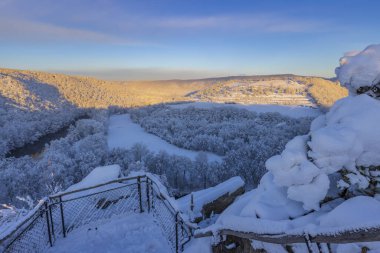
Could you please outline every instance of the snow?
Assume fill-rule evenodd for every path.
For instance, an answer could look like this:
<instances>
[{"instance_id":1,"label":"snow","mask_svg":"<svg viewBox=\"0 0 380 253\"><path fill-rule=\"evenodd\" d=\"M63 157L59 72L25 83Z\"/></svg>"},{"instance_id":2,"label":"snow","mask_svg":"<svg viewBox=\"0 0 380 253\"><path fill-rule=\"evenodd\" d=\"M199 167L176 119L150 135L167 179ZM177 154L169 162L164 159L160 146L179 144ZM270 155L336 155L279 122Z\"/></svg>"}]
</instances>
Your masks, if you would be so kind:
<instances>
[{"instance_id":1,"label":"snow","mask_svg":"<svg viewBox=\"0 0 380 253\"><path fill-rule=\"evenodd\" d=\"M371 242L369 243L357 243L341 244L337 246L336 252L339 253L352 253L363 252L362 249L363 247L367 247L368 249L367 253L379 253L380 251L380 243L378 242Z\"/></svg>"},{"instance_id":2,"label":"snow","mask_svg":"<svg viewBox=\"0 0 380 253\"><path fill-rule=\"evenodd\" d=\"M268 171L262 178L258 187L240 197L220 215L215 223L207 228L200 230L200 233L210 231L217 235L218 230L225 229L262 234L282 235L336 235L343 232L380 227L380 200L378 195L372 196L357 196L364 194L370 184L370 179L378 182L378 169L380 165L380 134L377 130L380 123L380 101L369 94L362 94L341 99L334 104L326 115L321 115L313 121L308 135L296 137L288 143L282 153L267 160L266 167ZM341 67L337 69L338 78L353 91L362 86L371 85L380 75L380 45L368 47L363 51L355 55L347 56L341 60ZM351 243L353 244L334 245L334 252L359 252L363 246L369 247L369 252L379 252L380 243ZM348 188L351 194L347 200L339 196L337 185L342 188ZM332 200L324 199L329 193L334 195ZM268 246L263 244L258 246L264 248ZM304 251L300 247L297 251ZM350 94L355 95L355 91Z\"/></svg>"},{"instance_id":3,"label":"snow","mask_svg":"<svg viewBox=\"0 0 380 253\"><path fill-rule=\"evenodd\" d=\"M380 222L380 207L377 199L370 197L357 197L344 201L340 199L321 206L320 202L326 196L331 184L329 176L344 168L349 169L350 173L346 175L351 184L356 184L361 189L368 186L368 180L357 171L357 166L379 166L380 135L379 131L373 131L380 123L380 101L365 95L345 98L337 102L327 114L316 119L309 135L296 137L288 143L282 153L269 159L266 163L268 172L262 179L257 189L247 193L225 211L219 218L215 226L249 232L266 233L294 233L307 230L311 233L323 232L327 233L337 232L364 226L378 226Z\"/></svg>"},{"instance_id":4,"label":"snow","mask_svg":"<svg viewBox=\"0 0 380 253\"><path fill-rule=\"evenodd\" d=\"M159 151L164 150L169 154L174 155L184 156L189 158L195 160L199 153L200 152L183 149L169 143L157 136L146 132L141 126L137 124L132 121L129 114L123 114L121 115L114 115L110 117L110 120L108 134L108 143L109 149L118 148L123 148L128 149L132 148L135 144L140 143L146 146L150 151L158 153ZM220 162L222 161L222 157L212 153L208 152L203 152L206 153L209 161L215 161Z\"/></svg>"},{"instance_id":5,"label":"snow","mask_svg":"<svg viewBox=\"0 0 380 253\"><path fill-rule=\"evenodd\" d=\"M276 196L273 191L266 192L262 188L258 188L246 193L242 196L224 211L213 225L199 231L200 232L211 231L215 233L219 230L224 229L229 229L242 232L251 232L259 234L278 234L301 235L307 233L313 236L319 234L334 235L345 231L349 231L361 228L372 228L380 226L380 202L374 198L362 196L355 197L349 200L337 199L321 207L319 211L304 214L301 206L294 201L289 200L278 192ZM273 201L267 198L273 195ZM270 178L264 179L269 182Z\"/></svg>"},{"instance_id":6,"label":"snow","mask_svg":"<svg viewBox=\"0 0 380 253\"><path fill-rule=\"evenodd\" d=\"M185 253L212 253L211 244L211 238L207 237L203 238L192 239L185 248L186 249L182 252Z\"/></svg>"},{"instance_id":7,"label":"snow","mask_svg":"<svg viewBox=\"0 0 380 253\"><path fill-rule=\"evenodd\" d=\"M331 227L354 226L364 226L373 224L376 220L380 222L380 202L372 197L362 196L358 196L353 198L352 198L345 201L323 217L321 218L320 222L320 226L325 227Z\"/></svg>"},{"instance_id":8,"label":"snow","mask_svg":"<svg viewBox=\"0 0 380 253\"><path fill-rule=\"evenodd\" d=\"M336 73L342 85L345 85L351 92L355 93L356 89L362 86L370 86L379 82L380 82L380 44L376 45L371 45L366 48L360 52L349 53L340 59L340 67L336 68Z\"/></svg>"},{"instance_id":9,"label":"snow","mask_svg":"<svg viewBox=\"0 0 380 253\"><path fill-rule=\"evenodd\" d=\"M160 228L154 221L153 217L148 214L131 214L133 215L114 217L109 220L104 220L95 224L78 229L71 232L64 238L57 240L54 246L47 251L56 253L65 252L89 252L98 253L109 252L107 253L116 252L141 253L141 252L150 253L167 253L172 251L166 239L163 235Z\"/></svg>"},{"instance_id":10,"label":"snow","mask_svg":"<svg viewBox=\"0 0 380 253\"><path fill-rule=\"evenodd\" d=\"M380 101L363 94L358 96L345 98L337 102L325 116L323 127L314 130L311 135L312 140L309 144L312 150L309 155L314 159L316 164L330 173L338 170L343 167L354 170L354 166L367 166L380 164L380 154L378 151L380 148L380 132L374 131L380 123Z\"/></svg>"},{"instance_id":11,"label":"snow","mask_svg":"<svg viewBox=\"0 0 380 253\"><path fill-rule=\"evenodd\" d=\"M335 104L327 114L319 117L313 122L310 134L296 137L287 144L285 149L280 155L270 158L266 163L266 167L273 174L275 185L288 187L288 198L299 201L303 203L305 210L318 209L320 201L326 196L330 183L327 176L344 168L353 173L347 175L351 183L358 185L359 188L364 189L368 186L368 180L357 171L357 167L362 166L375 166L380 165L380 132L374 131L380 123L380 101L376 100L365 94L353 97L349 97L342 99Z\"/></svg>"},{"instance_id":12,"label":"snow","mask_svg":"<svg viewBox=\"0 0 380 253\"><path fill-rule=\"evenodd\" d=\"M277 112L285 116L296 118L305 117L316 117L321 114L320 110L312 107L296 106L271 105L244 104L225 104L221 103L199 102L195 102L191 103L186 103L169 105L170 107L178 109L183 109L189 107L199 108L204 109L208 109L216 107L232 107L242 109L259 113Z\"/></svg>"},{"instance_id":13,"label":"snow","mask_svg":"<svg viewBox=\"0 0 380 253\"><path fill-rule=\"evenodd\" d=\"M203 206L214 201L220 197L224 195L233 193L240 188L244 187L245 183L241 178L237 176L223 182L213 187L194 192L176 200L178 204L179 208L183 213L187 213L191 216L195 217L196 216L201 216L201 213ZM193 212L191 212L191 196L193 196L194 206Z\"/></svg>"},{"instance_id":14,"label":"snow","mask_svg":"<svg viewBox=\"0 0 380 253\"><path fill-rule=\"evenodd\" d=\"M121 174L121 169L119 165L109 165L107 166L103 166L94 168L86 177L76 184L72 185L65 190L54 195L52 197L66 193L74 191L80 191L63 196L63 200L68 200L95 193L115 188L122 186L120 183L112 183L97 187L92 189L80 190L101 184L106 183L110 181L115 180L121 177L122 173Z\"/></svg>"},{"instance_id":15,"label":"snow","mask_svg":"<svg viewBox=\"0 0 380 253\"><path fill-rule=\"evenodd\" d=\"M2 240L12 233L16 228L36 214L37 211L44 205L47 200L47 198L43 198L45 199L40 200L38 204L31 210L25 214L26 213L23 213L17 214L12 211L3 212L2 214L6 214L11 216L10 221L6 223L1 225L0 234L0 241Z\"/></svg>"},{"instance_id":16,"label":"snow","mask_svg":"<svg viewBox=\"0 0 380 253\"><path fill-rule=\"evenodd\" d=\"M77 190L90 187L108 182L116 179L120 177L121 175L121 169L119 165L109 165L107 166L103 166L94 168L89 174L78 183L71 186L67 188L65 192L68 192Z\"/></svg>"}]
</instances>

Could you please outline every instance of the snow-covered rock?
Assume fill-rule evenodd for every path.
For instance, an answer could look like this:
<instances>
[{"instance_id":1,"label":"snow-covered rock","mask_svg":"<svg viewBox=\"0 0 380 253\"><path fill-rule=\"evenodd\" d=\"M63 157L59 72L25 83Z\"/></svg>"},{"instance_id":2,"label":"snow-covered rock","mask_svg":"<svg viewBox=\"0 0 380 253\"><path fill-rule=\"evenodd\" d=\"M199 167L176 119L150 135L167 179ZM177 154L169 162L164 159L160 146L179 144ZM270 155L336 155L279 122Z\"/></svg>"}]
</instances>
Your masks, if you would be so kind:
<instances>
[{"instance_id":1,"label":"snow-covered rock","mask_svg":"<svg viewBox=\"0 0 380 253\"><path fill-rule=\"evenodd\" d=\"M79 182L67 188L65 192L68 192L77 190L90 187L111 181L116 179L120 177L121 175L121 169L119 165L109 165L107 166L103 166L94 168L88 175Z\"/></svg>"},{"instance_id":2,"label":"snow-covered rock","mask_svg":"<svg viewBox=\"0 0 380 253\"><path fill-rule=\"evenodd\" d=\"M86 177L76 184L72 185L62 192L58 193L58 195L67 193L75 191L80 191L78 192L71 193L63 197L64 200L67 200L103 191L117 187L120 187L120 184L118 183L107 184L102 186L85 190L81 190L87 188L106 183L113 180L119 179L122 175L120 166L115 164L116 165L111 165L98 167L94 168Z\"/></svg>"},{"instance_id":3,"label":"snow-covered rock","mask_svg":"<svg viewBox=\"0 0 380 253\"><path fill-rule=\"evenodd\" d=\"M322 234L337 234L344 231L380 227L380 206L379 195L375 195L380 173L380 133L377 129L380 124L380 100L370 93L357 95L356 90L361 87L380 82L380 45L373 45L356 54L352 54L341 59L341 66L336 70L339 80L351 90L351 96L337 101L326 115L321 115L313 121L309 134L296 137L288 143L282 153L267 160L266 165L268 171L262 178L258 187L242 196L224 212L220 215L215 224L205 230L215 232L221 229L231 229L236 231L266 234L297 234L302 235L306 233L311 235ZM335 248L333 252L359 252L364 245L375 252L379 252L380 246L375 243L344 244ZM346 195L339 191L337 185L350 191L352 195ZM334 200L325 199L326 195L335 190Z\"/></svg>"},{"instance_id":4,"label":"snow-covered rock","mask_svg":"<svg viewBox=\"0 0 380 253\"><path fill-rule=\"evenodd\" d=\"M330 212L320 219L320 226L325 227L360 226L369 225L375 222L380 220L380 202L372 197L362 196L359 196L352 198L345 201Z\"/></svg>"},{"instance_id":5,"label":"snow-covered rock","mask_svg":"<svg viewBox=\"0 0 380 253\"><path fill-rule=\"evenodd\" d=\"M359 51L350 52L340 59L340 67L336 68L336 73L342 85L346 86L354 94L358 88L365 86L370 86L380 82L380 44L376 45L371 45L366 48L362 51L358 52Z\"/></svg>"},{"instance_id":6,"label":"snow-covered rock","mask_svg":"<svg viewBox=\"0 0 380 253\"><path fill-rule=\"evenodd\" d=\"M352 184L356 184L361 189L368 188L368 180L356 169L361 166L367 167L380 165L380 132L375 130L380 123L380 101L365 94L358 96L345 98L337 102L326 115L318 117L313 123L309 135L296 137L288 143L285 149L280 155L270 158L266 163L266 167L274 176L273 184L288 187L288 198L302 202L306 210L319 209L319 202L325 198L330 184L328 175L344 169L350 172L347 176Z\"/></svg>"},{"instance_id":7,"label":"snow-covered rock","mask_svg":"<svg viewBox=\"0 0 380 253\"><path fill-rule=\"evenodd\" d=\"M218 205L222 204L223 207L229 204L230 201L227 201L228 197L233 197L231 200L232 203L233 199L244 192L244 187L245 183L241 178L237 176L229 179L213 187L197 191L177 199L179 209L183 213L188 214L191 220L193 220L204 215L206 205L215 202L215 204L218 200L225 199ZM231 196L232 194L236 194L235 196ZM240 192L237 191L240 190Z\"/></svg>"}]
</instances>

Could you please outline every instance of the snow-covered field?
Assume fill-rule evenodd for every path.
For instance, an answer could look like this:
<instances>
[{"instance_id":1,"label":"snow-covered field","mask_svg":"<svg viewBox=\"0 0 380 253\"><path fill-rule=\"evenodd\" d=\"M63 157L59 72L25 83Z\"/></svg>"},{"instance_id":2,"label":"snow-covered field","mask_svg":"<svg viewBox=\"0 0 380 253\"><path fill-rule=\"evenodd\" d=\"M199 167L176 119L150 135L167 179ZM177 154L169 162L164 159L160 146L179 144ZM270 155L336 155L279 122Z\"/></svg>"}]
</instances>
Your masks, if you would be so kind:
<instances>
[{"instance_id":1,"label":"snow-covered field","mask_svg":"<svg viewBox=\"0 0 380 253\"><path fill-rule=\"evenodd\" d=\"M140 252L151 253L168 253L172 251L166 239L163 235L160 228L154 221L153 217L148 214L132 214L125 217L118 217L76 230L68 234L67 238L57 240L54 246L47 251L56 253L65 252L74 252L78 253L83 252L101 253L106 252L110 253L115 252L142 253Z\"/></svg>"},{"instance_id":2,"label":"snow-covered field","mask_svg":"<svg viewBox=\"0 0 380 253\"><path fill-rule=\"evenodd\" d=\"M108 133L108 145L110 149L117 148L124 148L128 149L132 148L135 144L140 143L145 145L150 151L154 152L158 152L162 150L166 151L168 154L184 156L194 160L200 152L183 149L169 143L157 136L146 132L141 126L137 124L132 121L129 114L123 114L121 115L117 115L111 116L110 121ZM222 157L215 154L209 152L205 152L207 155L209 161L216 161L220 162L222 159Z\"/></svg>"},{"instance_id":3,"label":"snow-covered field","mask_svg":"<svg viewBox=\"0 0 380 253\"><path fill-rule=\"evenodd\" d=\"M316 117L320 115L321 111L315 108L302 106L294 106L272 105L260 105L256 104L252 105L240 104L227 104L221 103L199 102L192 103L186 103L170 105L170 107L179 109L183 109L188 107L201 108L207 109L217 107L231 107L243 109L260 113L273 112L277 112L283 115L295 118L306 117Z\"/></svg>"}]
</instances>

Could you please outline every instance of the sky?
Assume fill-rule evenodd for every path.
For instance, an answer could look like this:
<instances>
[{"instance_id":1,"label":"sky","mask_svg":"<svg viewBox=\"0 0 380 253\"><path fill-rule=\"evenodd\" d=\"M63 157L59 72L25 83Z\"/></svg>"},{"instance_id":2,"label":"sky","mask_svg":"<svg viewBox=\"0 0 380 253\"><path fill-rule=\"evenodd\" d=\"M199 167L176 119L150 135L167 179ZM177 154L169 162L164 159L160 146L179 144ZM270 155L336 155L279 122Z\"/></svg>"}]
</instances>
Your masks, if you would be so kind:
<instances>
[{"instance_id":1,"label":"sky","mask_svg":"<svg viewBox=\"0 0 380 253\"><path fill-rule=\"evenodd\" d=\"M379 17L380 1L374 0L286 0L259 0L69 0L0 0L0 67L17 69L38 70L121 80L184 79L234 75L292 74L334 77L334 70L339 64L339 59L346 52L364 49L367 45L380 43L380 21Z\"/></svg>"}]
</instances>

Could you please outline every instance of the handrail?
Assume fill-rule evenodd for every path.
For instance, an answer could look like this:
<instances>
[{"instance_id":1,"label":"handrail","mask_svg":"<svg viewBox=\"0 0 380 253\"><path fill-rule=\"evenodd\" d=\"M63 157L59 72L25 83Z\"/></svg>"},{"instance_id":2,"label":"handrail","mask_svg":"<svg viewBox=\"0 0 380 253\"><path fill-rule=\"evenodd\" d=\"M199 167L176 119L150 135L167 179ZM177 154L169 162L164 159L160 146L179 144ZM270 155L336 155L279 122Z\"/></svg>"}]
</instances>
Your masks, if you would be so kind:
<instances>
[{"instance_id":1,"label":"handrail","mask_svg":"<svg viewBox=\"0 0 380 253\"><path fill-rule=\"evenodd\" d=\"M343 243L369 242L380 241L380 227L375 227L373 228L363 228L352 230L350 230L335 234L323 234L323 233L312 235L306 233L302 235L301 234L295 235L283 233L281 234L262 234L251 232L242 232L229 229L221 229L213 233L212 231L205 231L195 232L194 238L210 237L216 234L222 236L229 235L247 239L260 241L269 243L280 244L305 243L305 235L311 243L336 243L338 244Z\"/></svg>"},{"instance_id":2,"label":"handrail","mask_svg":"<svg viewBox=\"0 0 380 253\"><path fill-rule=\"evenodd\" d=\"M62 192L54 194L49 196L50 199L60 197L71 194L88 190L97 188L103 186L113 183L119 183L125 181L132 180L140 178L144 178L148 176L144 175L141 175L143 176L128 177L124 177L113 180L108 181L104 183L99 184L92 186L79 189L66 192Z\"/></svg>"},{"instance_id":3,"label":"handrail","mask_svg":"<svg viewBox=\"0 0 380 253\"><path fill-rule=\"evenodd\" d=\"M145 175L152 183L156 185L158 191L157 191L163 199L164 204L169 208L173 215L176 215L178 212L178 214L182 221L185 225L192 229L198 229L199 227L195 224L190 222L185 218L184 218L182 213L179 209L179 208L173 206L173 205L169 200L167 194L160 191L160 187L161 188L159 184L154 178L150 176L150 173ZM165 203L167 202L168 204Z\"/></svg>"},{"instance_id":4,"label":"handrail","mask_svg":"<svg viewBox=\"0 0 380 253\"><path fill-rule=\"evenodd\" d=\"M22 227L27 223L30 221L35 219L34 215L35 215L39 212L41 212L41 208L47 203L47 198L44 198L35 206L33 210L32 210L24 217L22 219L16 226L12 228L12 230L0 238L0 244L1 244L7 240L12 236Z\"/></svg>"},{"instance_id":5,"label":"handrail","mask_svg":"<svg viewBox=\"0 0 380 253\"><path fill-rule=\"evenodd\" d=\"M47 236L46 240L52 247L53 243L52 236L55 237L54 232L54 222L52 218L52 206L57 204L62 205L62 203L92 196L98 194L102 194L106 192L116 190L120 188L131 186L137 184L139 188L139 193L140 211L143 211L141 204L141 183L146 183L147 187L147 194L149 194L148 184L151 188L151 194L155 195L164 206L171 216L175 217L176 222L175 223L176 229L180 229L187 235L179 240L178 230L176 233L176 252L180 252L178 247L184 248L183 247L191 238L193 234L193 229L199 228L188 221L180 212L178 208L161 183L155 176L149 173L128 177L124 177L109 181L99 184L70 191L62 192L51 195L44 199L17 224L17 226L12 227L9 232L0 239L0 247L4 246L6 250L33 225L36 220L40 218L46 219L47 225ZM63 199L62 196L69 196L81 192L85 193L78 196L74 195L72 199ZM115 183L123 183L114 187L100 188L101 187ZM99 191L93 192L85 192L92 189L99 189ZM150 207L150 197L147 195L148 204ZM63 224L63 232L65 236L66 231ZM63 210L61 206L61 216Z\"/></svg>"}]
</instances>

